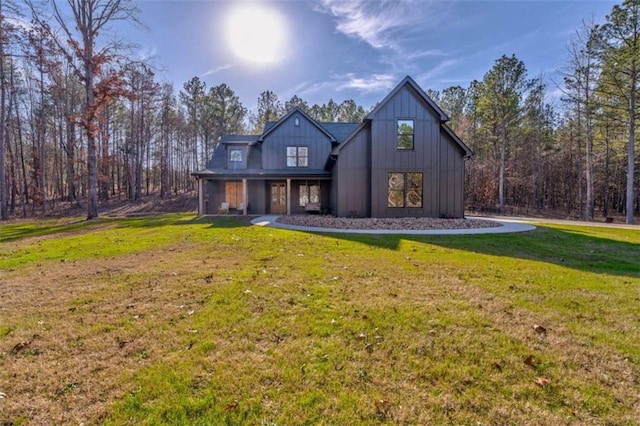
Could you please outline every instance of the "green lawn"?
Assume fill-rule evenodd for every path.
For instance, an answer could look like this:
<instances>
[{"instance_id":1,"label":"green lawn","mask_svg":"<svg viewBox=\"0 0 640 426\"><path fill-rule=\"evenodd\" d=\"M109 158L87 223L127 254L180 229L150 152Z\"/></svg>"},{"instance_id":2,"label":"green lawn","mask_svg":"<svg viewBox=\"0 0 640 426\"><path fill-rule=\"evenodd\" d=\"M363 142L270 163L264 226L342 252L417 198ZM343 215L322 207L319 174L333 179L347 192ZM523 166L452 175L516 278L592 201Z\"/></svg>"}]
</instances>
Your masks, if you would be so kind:
<instances>
[{"instance_id":1,"label":"green lawn","mask_svg":"<svg viewBox=\"0 0 640 426\"><path fill-rule=\"evenodd\" d=\"M0 225L0 424L255 424L260 425L333 424L638 424L640 401L640 236L638 230L547 225L525 234L454 236L324 235L250 226L244 218L195 219L191 214L142 218L21 222Z\"/></svg>"}]
</instances>

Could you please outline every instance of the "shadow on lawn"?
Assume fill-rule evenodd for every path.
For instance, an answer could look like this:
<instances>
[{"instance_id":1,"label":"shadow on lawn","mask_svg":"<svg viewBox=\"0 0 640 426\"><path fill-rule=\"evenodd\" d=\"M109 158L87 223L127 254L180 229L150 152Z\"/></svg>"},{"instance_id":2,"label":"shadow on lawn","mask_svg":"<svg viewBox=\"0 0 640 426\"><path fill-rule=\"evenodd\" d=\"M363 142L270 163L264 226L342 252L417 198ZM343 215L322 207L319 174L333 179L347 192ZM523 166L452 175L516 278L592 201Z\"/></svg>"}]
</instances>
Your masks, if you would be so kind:
<instances>
[{"instance_id":1,"label":"shadow on lawn","mask_svg":"<svg viewBox=\"0 0 640 426\"><path fill-rule=\"evenodd\" d=\"M64 233L78 231L94 227L97 225L101 226L102 224L95 222L88 221L84 219L71 219L70 221L45 227L31 223L23 223L3 225L0 235L0 243L10 242L26 238L46 236L60 233Z\"/></svg>"},{"instance_id":2,"label":"shadow on lawn","mask_svg":"<svg viewBox=\"0 0 640 426\"><path fill-rule=\"evenodd\" d=\"M73 218L63 222L44 226L36 221L22 223L3 225L0 235L0 243L7 243L27 238L51 236L57 234L63 235L72 232L87 232L114 225L119 228L151 229L164 226L209 224L209 228L238 228L251 226L250 221L253 217L243 216L200 216L180 214L167 214L163 215L122 217L101 217L94 220L89 220L82 218Z\"/></svg>"},{"instance_id":3,"label":"shadow on lawn","mask_svg":"<svg viewBox=\"0 0 640 426\"><path fill-rule=\"evenodd\" d=\"M117 223L119 227L144 228L152 228L164 226L203 225L209 225L208 228L236 228L247 227L251 225L250 221L252 217L242 216L204 216L167 214L167 215L133 217L129 218L119 219Z\"/></svg>"},{"instance_id":4,"label":"shadow on lawn","mask_svg":"<svg viewBox=\"0 0 640 426\"><path fill-rule=\"evenodd\" d=\"M510 234L492 234L447 236L405 235L323 234L328 237L362 243L392 250L398 249L402 241L412 241L441 247L454 250L460 250L476 253L545 262L590 272L635 277L640 277L640 243L622 241L589 235L589 233L578 230L559 229L536 225L537 229L530 232Z\"/></svg>"}]
</instances>

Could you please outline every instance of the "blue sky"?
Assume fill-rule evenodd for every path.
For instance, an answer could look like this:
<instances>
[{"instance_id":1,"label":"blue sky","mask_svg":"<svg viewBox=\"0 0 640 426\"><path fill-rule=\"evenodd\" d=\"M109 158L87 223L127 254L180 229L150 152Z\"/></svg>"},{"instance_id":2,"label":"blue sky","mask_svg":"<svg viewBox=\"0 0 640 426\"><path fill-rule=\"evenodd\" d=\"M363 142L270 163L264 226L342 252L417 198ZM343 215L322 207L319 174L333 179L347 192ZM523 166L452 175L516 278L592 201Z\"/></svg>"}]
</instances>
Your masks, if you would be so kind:
<instances>
[{"instance_id":1,"label":"blue sky","mask_svg":"<svg viewBox=\"0 0 640 426\"><path fill-rule=\"evenodd\" d=\"M544 76L551 92L557 91L554 82L561 81L558 72L566 62L568 41L585 19L601 22L617 2L601 0L597 1L540 0L536 1L494 0L458 1L432 0L382 1L364 0L192 1L171 0L165 1L146 0L140 3L140 19L148 28L128 31L119 35L139 44L138 56L153 58L159 80L173 82L177 92L191 77L198 76L211 87L225 82L233 89L247 108L254 109L260 92L272 89L283 103L296 93L310 104L351 99L367 108L379 100L406 75L411 75L423 88L440 90L453 85L465 87L474 79L480 80L502 54L514 54L526 64L530 77Z\"/></svg>"}]
</instances>

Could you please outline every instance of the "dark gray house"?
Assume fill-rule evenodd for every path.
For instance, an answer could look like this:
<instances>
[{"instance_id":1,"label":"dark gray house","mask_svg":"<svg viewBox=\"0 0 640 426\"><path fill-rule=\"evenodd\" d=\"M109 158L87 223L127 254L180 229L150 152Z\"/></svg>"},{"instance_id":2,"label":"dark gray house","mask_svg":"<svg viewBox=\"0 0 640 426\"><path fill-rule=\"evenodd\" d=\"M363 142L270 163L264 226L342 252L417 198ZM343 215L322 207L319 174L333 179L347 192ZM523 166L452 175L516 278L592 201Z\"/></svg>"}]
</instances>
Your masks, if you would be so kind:
<instances>
[{"instance_id":1,"label":"dark gray house","mask_svg":"<svg viewBox=\"0 0 640 426\"><path fill-rule=\"evenodd\" d=\"M412 78L406 76L365 118L362 123L323 123L315 121L296 107L276 122L267 124L262 135L230 135L223 137L206 168L193 174L199 182L199 214L211 214L233 210L246 214L297 214L322 211L339 216L378 217L462 217L464 213L464 160L473 154L445 123L450 119L425 93Z\"/></svg>"}]
</instances>

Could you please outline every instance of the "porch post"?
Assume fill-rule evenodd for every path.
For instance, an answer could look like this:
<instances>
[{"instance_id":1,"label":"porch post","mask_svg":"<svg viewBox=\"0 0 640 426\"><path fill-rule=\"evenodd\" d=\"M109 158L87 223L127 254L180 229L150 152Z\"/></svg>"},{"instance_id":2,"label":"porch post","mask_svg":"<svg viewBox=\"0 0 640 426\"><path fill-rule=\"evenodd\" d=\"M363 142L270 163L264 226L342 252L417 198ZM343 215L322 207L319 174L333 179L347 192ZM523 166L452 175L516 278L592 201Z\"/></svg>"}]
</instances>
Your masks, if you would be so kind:
<instances>
[{"instance_id":1,"label":"porch post","mask_svg":"<svg viewBox=\"0 0 640 426\"><path fill-rule=\"evenodd\" d=\"M287 211L287 215L290 215L291 213L291 199L290 201L291 195L291 179L287 179L286 182L286 186L287 194L286 199Z\"/></svg>"},{"instance_id":2,"label":"porch post","mask_svg":"<svg viewBox=\"0 0 640 426\"><path fill-rule=\"evenodd\" d=\"M242 181L243 189L243 208L242 215L247 215L247 203L248 205L247 197L248 190L247 192L247 180L245 177Z\"/></svg>"},{"instance_id":3,"label":"porch post","mask_svg":"<svg viewBox=\"0 0 640 426\"><path fill-rule=\"evenodd\" d=\"M198 215L202 215L206 213L205 211L204 213L204 187L205 181L206 180L201 177L199 178L198 179Z\"/></svg>"}]
</instances>

